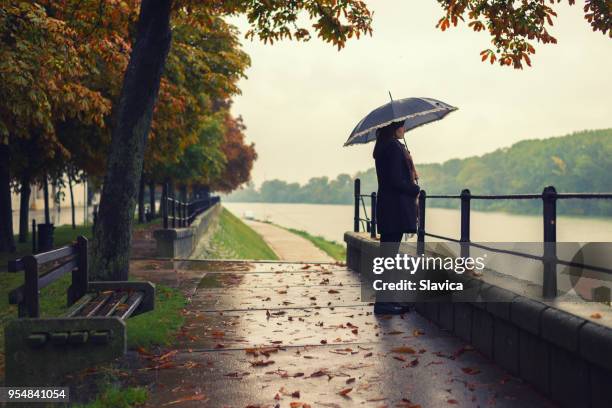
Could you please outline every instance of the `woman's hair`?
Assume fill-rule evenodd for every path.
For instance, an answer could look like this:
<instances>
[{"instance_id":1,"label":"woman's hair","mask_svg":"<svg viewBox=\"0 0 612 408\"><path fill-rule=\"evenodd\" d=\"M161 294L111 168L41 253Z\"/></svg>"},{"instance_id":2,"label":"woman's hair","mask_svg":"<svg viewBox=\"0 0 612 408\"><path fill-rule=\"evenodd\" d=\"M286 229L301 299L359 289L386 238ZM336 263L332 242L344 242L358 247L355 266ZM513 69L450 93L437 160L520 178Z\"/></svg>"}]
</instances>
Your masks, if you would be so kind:
<instances>
[{"instance_id":1,"label":"woman's hair","mask_svg":"<svg viewBox=\"0 0 612 408\"><path fill-rule=\"evenodd\" d=\"M405 124L402 120L401 122L395 122L377 130L376 133L376 141L373 153L373 157L376 158L383 148L385 146L391 141L394 139L396 130Z\"/></svg>"}]
</instances>

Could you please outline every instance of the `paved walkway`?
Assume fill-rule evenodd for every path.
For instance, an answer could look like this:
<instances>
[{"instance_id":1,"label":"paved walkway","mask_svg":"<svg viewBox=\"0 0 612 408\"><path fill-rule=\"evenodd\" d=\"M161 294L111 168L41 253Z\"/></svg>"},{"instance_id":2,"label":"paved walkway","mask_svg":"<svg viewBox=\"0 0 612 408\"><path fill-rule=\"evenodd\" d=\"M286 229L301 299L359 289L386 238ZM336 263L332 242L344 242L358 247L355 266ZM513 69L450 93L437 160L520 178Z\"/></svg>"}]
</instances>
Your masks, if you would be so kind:
<instances>
[{"instance_id":1,"label":"paved walkway","mask_svg":"<svg viewBox=\"0 0 612 408\"><path fill-rule=\"evenodd\" d=\"M130 384L147 386L150 391L149 407L287 407L291 408L328 407L512 407L550 407L550 403L518 379L513 377L458 339L439 329L415 313L398 316L373 316L372 306L360 301L360 277L340 264L200 261L170 262L150 259L133 261L132 271L141 277L180 288L192 298L185 312L186 321L174 347L154 355L132 352L126 362L128 367L124 377Z\"/></svg>"},{"instance_id":2,"label":"paved walkway","mask_svg":"<svg viewBox=\"0 0 612 408\"><path fill-rule=\"evenodd\" d=\"M323 251L317 247L308 240L300 236L272 224L249 220L244 220L247 225L257 232L283 261L295 261L299 262L303 261L316 262L333 262L333 259Z\"/></svg>"}]
</instances>

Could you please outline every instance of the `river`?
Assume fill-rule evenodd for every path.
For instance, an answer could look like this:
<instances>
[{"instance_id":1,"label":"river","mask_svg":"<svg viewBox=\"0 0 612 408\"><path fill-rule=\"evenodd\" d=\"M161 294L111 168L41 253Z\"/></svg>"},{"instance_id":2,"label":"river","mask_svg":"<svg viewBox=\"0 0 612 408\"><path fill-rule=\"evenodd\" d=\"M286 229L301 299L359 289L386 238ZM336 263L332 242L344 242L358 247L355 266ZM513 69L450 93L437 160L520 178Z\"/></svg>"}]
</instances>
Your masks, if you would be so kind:
<instances>
[{"instance_id":1,"label":"river","mask_svg":"<svg viewBox=\"0 0 612 408\"><path fill-rule=\"evenodd\" d=\"M304 230L315 235L320 235L330 240L342 242L344 232L353 229L353 206L349 205L272 203L248 203L224 202L223 205L234 214L242 218L247 211L251 211L256 219L265 220L287 227ZM475 242L539 242L543 240L542 224L542 216L513 214L498 212L485 212L471 210L471 240ZM577 217L557 216L557 241L562 242L612 242L612 218ZM459 238L460 224L460 210L436 208L427 208L426 230L431 233L455 238Z\"/></svg>"}]
</instances>

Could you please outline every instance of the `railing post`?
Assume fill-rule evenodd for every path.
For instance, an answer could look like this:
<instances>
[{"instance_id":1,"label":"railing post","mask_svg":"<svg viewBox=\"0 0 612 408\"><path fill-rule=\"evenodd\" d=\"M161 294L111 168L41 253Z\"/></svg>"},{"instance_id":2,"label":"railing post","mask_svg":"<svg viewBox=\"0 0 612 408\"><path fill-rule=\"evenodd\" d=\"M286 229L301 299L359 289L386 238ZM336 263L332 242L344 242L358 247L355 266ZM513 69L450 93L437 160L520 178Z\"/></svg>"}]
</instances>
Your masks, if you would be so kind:
<instances>
[{"instance_id":1,"label":"railing post","mask_svg":"<svg viewBox=\"0 0 612 408\"><path fill-rule=\"evenodd\" d=\"M173 196L171 200L172 204L172 228L176 228L176 201Z\"/></svg>"},{"instance_id":2,"label":"railing post","mask_svg":"<svg viewBox=\"0 0 612 408\"><path fill-rule=\"evenodd\" d=\"M421 255L425 253L425 230L426 198L426 190L421 190L418 197L418 204L419 208L418 217L417 243L417 254Z\"/></svg>"},{"instance_id":3,"label":"railing post","mask_svg":"<svg viewBox=\"0 0 612 408\"><path fill-rule=\"evenodd\" d=\"M163 227L164 229L168 229L168 197L167 195L168 187L167 183L164 183L163 188L161 202L161 207L163 222Z\"/></svg>"},{"instance_id":4,"label":"railing post","mask_svg":"<svg viewBox=\"0 0 612 408\"><path fill-rule=\"evenodd\" d=\"M360 190L360 180L358 177L354 182L354 232L359 232L360 217L359 210Z\"/></svg>"},{"instance_id":5,"label":"railing post","mask_svg":"<svg viewBox=\"0 0 612 408\"><path fill-rule=\"evenodd\" d=\"M377 207L377 196L375 192L371 192L371 226L370 230L371 238L376 238L377 230L376 205Z\"/></svg>"},{"instance_id":6,"label":"railing post","mask_svg":"<svg viewBox=\"0 0 612 408\"><path fill-rule=\"evenodd\" d=\"M36 241L37 237L36 232L36 221L34 218L32 221L32 254L36 254L37 248Z\"/></svg>"},{"instance_id":7,"label":"railing post","mask_svg":"<svg viewBox=\"0 0 612 408\"><path fill-rule=\"evenodd\" d=\"M552 298L556 297L557 291L557 283L556 268L557 264L556 237L556 206L557 194L556 189L552 186L546 186L542 192L543 208L543 222L544 244L543 277L543 298Z\"/></svg>"},{"instance_id":8,"label":"railing post","mask_svg":"<svg viewBox=\"0 0 612 408\"><path fill-rule=\"evenodd\" d=\"M469 189L462 190L460 195L461 203L461 224L460 247L461 257L465 258L469 256L470 252L470 248L469 244L470 240L470 208L471 194Z\"/></svg>"}]
</instances>

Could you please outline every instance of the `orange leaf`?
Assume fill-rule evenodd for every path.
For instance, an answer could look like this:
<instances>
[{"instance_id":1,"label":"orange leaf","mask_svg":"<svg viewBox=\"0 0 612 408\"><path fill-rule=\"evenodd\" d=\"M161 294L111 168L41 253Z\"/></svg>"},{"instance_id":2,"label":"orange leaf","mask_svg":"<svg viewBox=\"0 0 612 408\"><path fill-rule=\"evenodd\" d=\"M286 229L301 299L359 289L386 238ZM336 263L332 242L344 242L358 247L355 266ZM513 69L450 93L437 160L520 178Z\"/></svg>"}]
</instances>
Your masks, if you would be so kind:
<instances>
[{"instance_id":1,"label":"orange leaf","mask_svg":"<svg viewBox=\"0 0 612 408\"><path fill-rule=\"evenodd\" d=\"M267 366L275 363L274 362L273 360L256 360L251 362L250 362L253 367Z\"/></svg>"},{"instance_id":2,"label":"orange leaf","mask_svg":"<svg viewBox=\"0 0 612 408\"><path fill-rule=\"evenodd\" d=\"M348 388L341 390L339 393L339 395L344 396L346 397L352 390L354 388Z\"/></svg>"},{"instance_id":3,"label":"orange leaf","mask_svg":"<svg viewBox=\"0 0 612 408\"><path fill-rule=\"evenodd\" d=\"M595 319L599 319L603 316L599 313L592 313L594 314L590 315L591 318Z\"/></svg>"},{"instance_id":4,"label":"orange leaf","mask_svg":"<svg viewBox=\"0 0 612 408\"><path fill-rule=\"evenodd\" d=\"M471 375L475 375L481 372L480 371L480 370L476 368L467 367L463 367L465 368L462 368L462 371L467 374Z\"/></svg>"},{"instance_id":5,"label":"orange leaf","mask_svg":"<svg viewBox=\"0 0 612 408\"><path fill-rule=\"evenodd\" d=\"M183 402L192 401L200 401L206 399L206 396L203 394L195 394L195 395L184 397L179 399L162 405L163 406L168 406L178 404Z\"/></svg>"},{"instance_id":6,"label":"orange leaf","mask_svg":"<svg viewBox=\"0 0 612 408\"><path fill-rule=\"evenodd\" d=\"M414 349L410 347L406 346L400 346L402 347L393 348L391 351L395 353L414 354L416 353Z\"/></svg>"}]
</instances>

